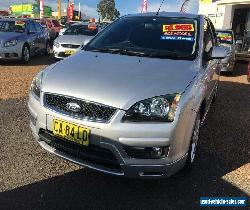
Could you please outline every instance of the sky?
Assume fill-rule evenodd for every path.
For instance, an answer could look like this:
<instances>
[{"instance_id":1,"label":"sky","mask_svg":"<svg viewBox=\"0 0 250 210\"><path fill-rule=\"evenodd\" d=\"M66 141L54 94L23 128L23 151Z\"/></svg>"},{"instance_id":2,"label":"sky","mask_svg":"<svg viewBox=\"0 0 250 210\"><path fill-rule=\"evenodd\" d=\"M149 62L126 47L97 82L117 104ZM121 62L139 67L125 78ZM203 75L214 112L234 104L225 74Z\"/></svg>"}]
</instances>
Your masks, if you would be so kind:
<instances>
[{"instance_id":1,"label":"sky","mask_svg":"<svg viewBox=\"0 0 250 210\"><path fill-rule=\"evenodd\" d=\"M141 11L141 8L142 0L116 0L116 6L122 15L137 13ZM96 11L96 5L98 4L99 0L74 0L76 6L80 1L81 5L81 11L88 15L88 16L97 18L99 16L98 15ZM163 4L162 11L175 11L179 10L180 6L181 5L183 0L165 0L165 3ZM11 4L18 3L34 3L34 0L0 0L0 10L3 9L7 9ZM148 0L148 11L157 11L159 7L162 0ZM188 11L192 13L197 13L198 11L198 4L199 0L190 0L191 2L188 6ZM45 0L45 5L52 6L53 10L57 10L57 0ZM66 0L61 0L64 4L62 6L64 10L66 7Z\"/></svg>"}]
</instances>

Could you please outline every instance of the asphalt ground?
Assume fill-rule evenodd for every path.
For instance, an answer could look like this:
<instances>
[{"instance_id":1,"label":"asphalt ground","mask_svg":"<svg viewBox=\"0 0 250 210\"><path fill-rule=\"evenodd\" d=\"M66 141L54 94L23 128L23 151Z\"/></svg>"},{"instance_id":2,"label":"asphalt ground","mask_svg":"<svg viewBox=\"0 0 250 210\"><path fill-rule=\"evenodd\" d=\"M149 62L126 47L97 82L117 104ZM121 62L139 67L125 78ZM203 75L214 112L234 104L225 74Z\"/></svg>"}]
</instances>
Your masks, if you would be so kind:
<instances>
[{"instance_id":1,"label":"asphalt ground","mask_svg":"<svg viewBox=\"0 0 250 210\"><path fill-rule=\"evenodd\" d=\"M0 63L0 209L136 209L199 209L199 197L210 196L214 197L221 196L241 196L250 197L250 85L247 81L246 74L247 65L243 63L237 64L234 75L222 75L217 100L212 106L205 123L201 130L196 164L191 172L179 173L169 179L155 180L145 180L121 178L103 174L81 167L50 154L42 149L34 140L29 128L29 117L27 107L27 99L29 86L34 75L47 65L54 62L52 57L34 57L30 64L24 65L18 62ZM219 209L235 209L233 208L215 208Z\"/></svg>"}]
</instances>

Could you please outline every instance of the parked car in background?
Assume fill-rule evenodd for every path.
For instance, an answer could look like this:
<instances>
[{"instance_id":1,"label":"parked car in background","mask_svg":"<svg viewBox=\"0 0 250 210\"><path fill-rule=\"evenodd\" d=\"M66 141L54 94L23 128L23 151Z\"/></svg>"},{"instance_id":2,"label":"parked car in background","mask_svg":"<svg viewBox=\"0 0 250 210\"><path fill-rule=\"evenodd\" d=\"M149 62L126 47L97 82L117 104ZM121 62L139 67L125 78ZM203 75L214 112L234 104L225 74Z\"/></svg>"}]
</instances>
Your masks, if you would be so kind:
<instances>
[{"instance_id":1,"label":"parked car in background","mask_svg":"<svg viewBox=\"0 0 250 210\"><path fill-rule=\"evenodd\" d=\"M162 12L158 14L148 13L125 16L119 19L98 34L86 45L82 51L71 57L47 67L34 78L31 85L28 105L31 116L31 129L36 139L43 148L59 156L84 166L114 175L136 177L169 177L184 167L189 168L194 163L200 127L217 95L220 67L220 62L227 54L225 48L218 44L214 27L210 20L201 15ZM68 31L70 38L65 43L74 38L74 33L81 31L85 32L87 27L83 25L71 27Z\"/></svg>"},{"instance_id":2,"label":"parked car in background","mask_svg":"<svg viewBox=\"0 0 250 210\"><path fill-rule=\"evenodd\" d=\"M15 60L20 59L27 64L30 60L32 55L42 52L47 55L50 51L49 47L47 34L41 26L40 24L32 20L26 19L1 19L0 22L0 60L11 60L9 59Z\"/></svg>"},{"instance_id":3,"label":"parked car in background","mask_svg":"<svg viewBox=\"0 0 250 210\"><path fill-rule=\"evenodd\" d=\"M81 22L79 21L68 21L70 22L66 22L64 27L62 28L61 29L59 33L59 36L63 35L66 30L71 26L74 24L79 23Z\"/></svg>"},{"instance_id":4,"label":"parked car in background","mask_svg":"<svg viewBox=\"0 0 250 210\"><path fill-rule=\"evenodd\" d=\"M245 31L244 35L241 39L237 39L236 42L237 47L236 48L236 59L240 61L250 61L250 31L246 30L248 31Z\"/></svg>"},{"instance_id":5,"label":"parked car in background","mask_svg":"<svg viewBox=\"0 0 250 210\"><path fill-rule=\"evenodd\" d=\"M102 23L98 23L98 26L100 31L104 29L109 25L111 24L107 22L100 22Z\"/></svg>"},{"instance_id":6,"label":"parked car in background","mask_svg":"<svg viewBox=\"0 0 250 210\"><path fill-rule=\"evenodd\" d=\"M43 27L48 31L50 40L52 41L56 39L58 36L61 29L62 28L60 24L57 20L53 19L41 19L40 22Z\"/></svg>"},{"instance_id":7,"label":"parked car in background","mask_svg":"<svg viewBox=\"0 0 250 210\"><path fill-rule=\"evenodd\" d=\"M247 77L248 82L250 82L250 61L248 64Z\"/></svg>"},{"instance_id":8,"label":"parked car in background","mask_svg":"<svg viewBox=\"0 0 250 210\"><path fill-rule=\"evenodd\" d=\"M98 27L94 24L76 23L78 24L74 24L65 31L64 35L60 36L54 41L53 50L55 58L62 59L67 57L81 50L83 46L89 42L98 32Z\"/></svg>"},{"instance_id":9,"label":"parked car in background","mask_svg":"<svg viewBox=\"0 0 250 210\"><path fill-rule=\"evenodd\" d=\"M234 70L236 61L236 55L235 50L236 52L236 46L234 34L232 30L216 30L218 40L219 40L220 45L227 47L228 52L228 56L224 59L222 61L222 67L221 71L223 72L227 72L232 74Z\"/></svg>"}]
</instances>

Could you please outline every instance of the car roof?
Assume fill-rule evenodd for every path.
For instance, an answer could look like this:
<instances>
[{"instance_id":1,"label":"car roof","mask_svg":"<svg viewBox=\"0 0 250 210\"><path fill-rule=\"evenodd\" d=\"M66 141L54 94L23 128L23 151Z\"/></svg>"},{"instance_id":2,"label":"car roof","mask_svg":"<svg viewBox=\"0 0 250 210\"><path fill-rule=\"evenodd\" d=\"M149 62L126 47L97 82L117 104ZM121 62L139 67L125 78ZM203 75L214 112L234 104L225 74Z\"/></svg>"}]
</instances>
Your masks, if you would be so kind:
<instances>
[{"instance_id":1,"label":"car roof","mask_svg":"<svg viewBox=\"0 0 250 210\"><path fill-rule=\"evenodd\" d=\"M134 14L130 14L123 17L153 17L151 16L156 17L175 17L192 18L198 18L202 16L203 15L192 14L188 13L172 12L159 12L158 16L157 14L157 10L156 12L140 13Z\"/></svg>"},{"instance_id":2,"label":"car roof","mask_svg":"<svg viewBox=\"0 0 250 210\"><path fill-rule=\"evenodd\" d=\"M0 20L9 21L21 21L25 22L30 21L34 21L32 19L24 18L4 18Z\"/></svg>"}]
</instances>

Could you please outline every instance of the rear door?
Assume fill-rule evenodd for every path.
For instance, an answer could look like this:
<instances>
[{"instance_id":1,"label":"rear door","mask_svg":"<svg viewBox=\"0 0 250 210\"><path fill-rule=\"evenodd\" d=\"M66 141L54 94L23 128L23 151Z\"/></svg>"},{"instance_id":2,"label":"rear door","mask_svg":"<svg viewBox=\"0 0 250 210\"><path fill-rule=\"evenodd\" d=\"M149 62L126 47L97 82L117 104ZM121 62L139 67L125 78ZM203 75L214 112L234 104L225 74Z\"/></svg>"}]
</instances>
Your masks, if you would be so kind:
<instances>
[{"instance_id":1,"label":"rear door","mask_svg":"<svg viewBox=\"0 0 250 210\"><path fill-rule=\"evenodd\" d=\"M37 37L37 33L34 23L32 21L28 21L27 23L28 35L27 33L28 38L29 46L30 44L30 49L32 54L35 54L38 49L39 49L39 45Z\"/></svg>"},{"instance_id":2,"label":"rear door","mask_svg":"<svg viewBox=\"0 0 250 210\"><path fill-rule=\"evenodd\" d=\"M35 22L34 22L37 33L37 34L38 50L45 49L46 47L46 34L39 23Z\"/></svg>"}]
</instances>

